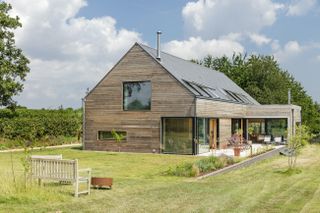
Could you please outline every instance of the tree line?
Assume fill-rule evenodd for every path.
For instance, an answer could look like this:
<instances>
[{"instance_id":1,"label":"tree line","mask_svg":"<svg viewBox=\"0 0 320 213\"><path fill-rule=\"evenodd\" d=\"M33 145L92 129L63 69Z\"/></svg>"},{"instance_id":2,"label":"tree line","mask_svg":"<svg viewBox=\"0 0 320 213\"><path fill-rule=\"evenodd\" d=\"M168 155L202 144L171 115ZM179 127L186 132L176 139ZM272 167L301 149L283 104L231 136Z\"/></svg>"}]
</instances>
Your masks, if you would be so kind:
<instances>
[{"instance_id":1,"label":"tree line","mask_svg":"<svg viewBox=\"0 0 320 213\"><path fill-rule=\"evenodd\" d=\"M193 62L223 73L227 76L254 98L261 104L288 104L288 89L291 89L291 103L302 107L302 122L310 128L313 133L320 133L320 105L309 96L301 84L286 70L282 69L273 56L263 55L251 55L249 56L241 54L234 54L230 58L226 56L216 57L209 55L200 60L190 60Z\"/></svg>"}]
</instances>

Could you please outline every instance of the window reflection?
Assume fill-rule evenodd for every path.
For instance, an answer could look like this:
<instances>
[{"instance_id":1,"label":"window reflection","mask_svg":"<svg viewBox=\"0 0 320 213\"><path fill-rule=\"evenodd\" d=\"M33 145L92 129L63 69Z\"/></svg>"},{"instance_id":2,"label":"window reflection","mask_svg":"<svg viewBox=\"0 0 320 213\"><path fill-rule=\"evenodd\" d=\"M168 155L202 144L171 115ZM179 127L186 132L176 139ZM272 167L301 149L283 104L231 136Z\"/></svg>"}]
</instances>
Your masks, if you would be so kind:
<instances>
[{"instance_id":1,"label":"window reflection","mask_svg":"<svg viewBox=\"0 0 320 213\"><path fill-rule=\"evenodd\" d=\"M151 108L151 82L149 81L145 81L141 82L127 82L123 83L123 93L124 91L123 100L123 109L126 110L150 110Z\"/></svg>"},{"instance_id":2,"label":"window reflection","mask_svg":"<svg viewBox=\"0 0 320 213\"><path fill-rule=\"evenodd\" d=\"M192 118L164 118L163 121L163 152L166 153L187 154L192 154Z\"/></svg>"}]
</instances>

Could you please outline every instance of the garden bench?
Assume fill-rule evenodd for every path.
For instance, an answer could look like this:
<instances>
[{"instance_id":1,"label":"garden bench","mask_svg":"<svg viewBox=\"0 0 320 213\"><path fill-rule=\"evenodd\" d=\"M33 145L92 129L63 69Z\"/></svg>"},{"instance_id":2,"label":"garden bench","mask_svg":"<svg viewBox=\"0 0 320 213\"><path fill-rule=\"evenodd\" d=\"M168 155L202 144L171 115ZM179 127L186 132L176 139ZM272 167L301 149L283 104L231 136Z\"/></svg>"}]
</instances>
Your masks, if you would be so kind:
<instances>
[{"instance_id":1,"label":"garden bench","mask_svg":"<svg viewBox=\"0 0 320 213\"><path fill-rule=\"evenodd\" d=\"M37 159L36 156L31 156L30 160L31 166L31 179L38 179L39 184L41 185L41 181L45 179L48 180L53 180L65 182L72 182L75 186L75 192L74 194L76 198L81 194L90 194L91 178L91 169L78 169L78 160L52 159L48 155L46 159L44 156L40 156L39 155ZM87 184L86 190L79 191L79 187L81 183ZM80 173L86 173L86 176L80 176Z\"/></svg>"},{"instance_id":2,"label":"garden bench","mask_svg":"<svg viewBox=\"0 0 320 213\"><path fill-rule=\"evenodd\" d=\"M32 155L31 158L48 159L54 159L61 160L62 158L62 154L58 155Z\"/></svg>"}]
</instances>

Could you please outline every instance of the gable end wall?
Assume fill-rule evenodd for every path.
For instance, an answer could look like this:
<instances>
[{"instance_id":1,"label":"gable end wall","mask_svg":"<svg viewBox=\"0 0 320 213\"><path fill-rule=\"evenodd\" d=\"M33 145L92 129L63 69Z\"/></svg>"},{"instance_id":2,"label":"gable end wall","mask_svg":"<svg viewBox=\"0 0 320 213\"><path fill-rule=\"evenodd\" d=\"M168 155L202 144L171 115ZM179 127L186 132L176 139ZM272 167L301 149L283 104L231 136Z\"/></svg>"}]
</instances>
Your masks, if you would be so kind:
<instances>
[{"instance_id":1,"label":"gable end wall","mask_svg":"<svg viewBox=\"0 0 320 213\"><path fill-rule=\"evenodd\" d=\"M195 107L195 97L173 77L160 65L138 45L136 44L121 60L110 72L91 92L86 98L85 105L85 136L84 141L85 145L85 149L94 150L118 151L118 144L114 141L99 141L97 138L98 131L110 131L113 129L127 132L127 140L120 143L120 147L121 151L143 152L151 152L154 150L160 153L160 129L161 117L189 117L194 116ZM151 111L123 111L123 82L128 81L145 81L150 79L152 86Z\"/></svg>"}]
</instances>

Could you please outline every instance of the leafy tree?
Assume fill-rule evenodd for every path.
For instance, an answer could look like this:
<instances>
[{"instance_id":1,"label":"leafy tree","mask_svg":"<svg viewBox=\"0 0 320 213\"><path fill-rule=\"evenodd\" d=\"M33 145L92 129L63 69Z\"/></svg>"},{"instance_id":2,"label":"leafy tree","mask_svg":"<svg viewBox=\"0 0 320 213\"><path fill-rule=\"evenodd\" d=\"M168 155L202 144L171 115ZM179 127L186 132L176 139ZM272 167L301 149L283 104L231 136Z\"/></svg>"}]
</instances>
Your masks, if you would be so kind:
<instances>
[{"instance_id":1,"label":"leafy tree","mask_svg":"<svg viewBox=\"0 0 320 213\"><path fill-rule=\"evenodd\" d=\"M202 60L191 60L194 62L215 70L222 72L225 74L261 104L287 104L288 100L287 94L289 89L291 89L292 99L292 103L302 107L302 118L303 124L308 125L313 133L320 133L320 109L319 104L315 103L312 99L306 92L301 84L297 81L294 78L288 71L281 69L279 63L275 60L273 56L253 55L249 56L240 54L234 54L231 59L225 56L221 57L213 57L209 55Z\"/></svg>"},{"instance_id":2,"label":"leafy tree","mask_svg":"<svg viewBox=\"0 0 320 213\"><path fill-rule=\"evenodd\" d=\"M299 126L296 126L296 130L295 135L291 136L288 142L288 147L291 151L289 155L288 156L288 163L289 169L291 169L295 168L297 157L300 153L302 148L309 143L309 142L312 137L307 126L303 125Z\"/></svg>"},{"instance_id":3,"label":"leafy tree","mask_svg":"<svg viewBox=\"0 0 320 213\"><path fill-rule=\"evenodd\" d=\"M15 46L15 42L13 30L17 29L17 28L22 26L19 21L19 17L10 17L8 12L12 9L11 5L4 2L0 2L0 106L7 106L12 107L15 105L15 101L11 98L21 92L23 88L22 82L25 80L26 75L29 71L28 65L29 61L23 54L21 49L20 49Z\"/></svg>"}]
</instances>

